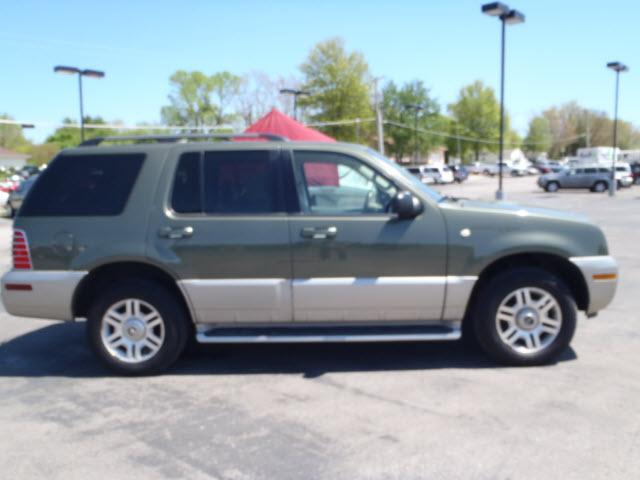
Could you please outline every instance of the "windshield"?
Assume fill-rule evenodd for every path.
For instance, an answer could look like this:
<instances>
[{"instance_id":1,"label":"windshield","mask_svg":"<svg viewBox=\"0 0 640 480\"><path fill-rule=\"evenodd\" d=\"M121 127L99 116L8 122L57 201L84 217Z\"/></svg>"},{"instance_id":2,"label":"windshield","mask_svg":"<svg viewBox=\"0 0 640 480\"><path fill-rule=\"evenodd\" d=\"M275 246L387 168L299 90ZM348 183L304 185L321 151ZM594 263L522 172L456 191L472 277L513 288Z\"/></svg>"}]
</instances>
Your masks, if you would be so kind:
<instances>
[{"instance_id":1,"label":"windshield","mask_svg":"<svg viewBox=\"0 0 640 480\"><path fill-rule=\"evenodd\" d=\"M394 168L418 190L426 194L435 201L441 201L444 197L440 193L424 185L418 178L413 175L406 169L400 166L375 150L369 148L365 148L367 153L383 161L390 165Z\"/></svg>"}]
</instances>

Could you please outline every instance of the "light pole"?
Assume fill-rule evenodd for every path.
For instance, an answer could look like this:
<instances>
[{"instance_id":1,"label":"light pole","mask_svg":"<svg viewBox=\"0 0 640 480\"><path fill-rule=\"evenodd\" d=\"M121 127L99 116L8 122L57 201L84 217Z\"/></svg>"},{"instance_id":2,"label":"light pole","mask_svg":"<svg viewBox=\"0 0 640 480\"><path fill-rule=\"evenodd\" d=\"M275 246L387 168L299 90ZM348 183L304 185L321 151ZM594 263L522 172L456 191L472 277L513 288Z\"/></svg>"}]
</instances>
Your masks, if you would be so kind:
<instances>
[{"instance_id":1,"label":"light pole","mask_svg":"<svg viewBox=\"0 0 640 480\"><path fill-rule=\"evenodd\" d=\"M105 72L91 69L80 69L76 67L64 66L54 66L54 72L63 74L78 75L79 97L80 115L81 141L84 141L84 122L83 101L82 78L83 76L95 78L104 78Z\"/></svg>"},{"instance_id":2,"label":"light pole","mask_svg":"<svg viewBox=\"0 0 640 480\"><path fill-rule=\"evenodd\" d=\"M413 110L414 112L414 164L418 163L418 140L417 136L418 124L418 116L419 112L424 110L424 106L417 104L407 104L404 109Z\"/></svg>"},{"instance_id":3,"label":"light pole","mask_svg":"<svg viewBox=\"0 0 640 480\"><path fill-rule=\"evenodd\" d=\"M294 120L297 120L297 101L298 97L303 95L307 96L310 95L310 92L297 89L289 88L284 88L280 90L280 94L292 95L294 99L294 107L293 116Z\"/></svg>"},{"instance_id":4,"label":"light pole","mask_svg":"<svg viewBox=\"0 0 640 480\"><path fill-rule=\"evenodd\" d=\"M615 166L617 158L617 128L618 106L619 80L619 73L628 71L628 67L620 62L616 61L607 63L607 67L615 71L616 73L615 99L613 133L613 149L611 173L611 181L609 187L609 195L614 197L616 188L615 170Z\"/></svg>"},{"instance_id":5,"label":"light pole","mask_svg":"<svg viewBox=\"0 0 640 480\"><path fill-rule=\"evenodd\" d=\"M505 35L506 25L511 25L525 22L525 17L522 13L499 2L493 2L482 6L482 13L491 16L497 16L501 21L501 74L500 97L500 126L499 149L499 185L496 194L496 199L500 200L504 199L503 182L503 158L504 136L504 78L505 56Z\"/></svg>"}]
</instances>

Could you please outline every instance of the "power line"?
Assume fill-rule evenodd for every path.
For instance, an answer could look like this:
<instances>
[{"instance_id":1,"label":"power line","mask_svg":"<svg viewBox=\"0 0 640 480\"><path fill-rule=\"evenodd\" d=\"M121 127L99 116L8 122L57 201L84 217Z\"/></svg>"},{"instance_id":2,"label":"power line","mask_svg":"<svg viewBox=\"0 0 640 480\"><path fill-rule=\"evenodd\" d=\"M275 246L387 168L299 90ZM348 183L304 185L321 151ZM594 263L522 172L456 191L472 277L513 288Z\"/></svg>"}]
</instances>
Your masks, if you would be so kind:
<instances>
[{"instance_id":1,"label":"power line","mask_svg":"<svg viewBox=\"0 0 640 480\"><path fill-rule=\"evenodd\" d=\"M102 124L91 123L85 124L85 128L92 129L130 130L197 131L226 130L234 130L234 125L196 126L172 125L136 125L114 124ZM425 129L418 127L417 131L421 133L477 143L490 144L499 144L499 140L491 140L468 136L432 130ZM29 122L14 120L0 119L0 124L21 126L25 124L33 125L34 127L55 128L80 128L79 123L34 122ZM375 122L377 118L361 118L332 121L307 123L306 125L310 127L318 127L350 125ZM413 131L415 127L393 121L385 120L384 124L406 129ZM552 140L552 143L561 143L585 137L587 134L578 134L573 136L560 139ZM526 142L527 145L541 145L547 142ZM521 144L509 143L504 144L514 146L518 146Z\"/></svg>"},{"instance_id":2,"label":"power line","mask_svg":"<svg viewBox=\"0 0 640 480\"><path fill-rule=\"evenodd\" d=\"M216 130L233 130L235 126L229 125L202 126L154 125L136 125L114 124L104 124L88 123L83 126L90 129L134 130L197 130L201 131ZM41 122L25 122L13 120L0 119L0 124L20 126L24 124L29 124L35 127L56 128L80 128L80 124L76 123L63 123Z\"/></svg>"}]
</instances>

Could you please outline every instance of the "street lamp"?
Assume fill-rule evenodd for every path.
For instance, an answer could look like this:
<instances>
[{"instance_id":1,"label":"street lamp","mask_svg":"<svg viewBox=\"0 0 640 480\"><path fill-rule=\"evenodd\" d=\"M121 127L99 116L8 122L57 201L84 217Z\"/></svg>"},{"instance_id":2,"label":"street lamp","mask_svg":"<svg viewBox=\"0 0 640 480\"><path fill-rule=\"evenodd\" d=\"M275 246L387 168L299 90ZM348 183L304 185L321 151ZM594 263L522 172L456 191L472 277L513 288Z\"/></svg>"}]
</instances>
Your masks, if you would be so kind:
<instances>
[{"instance_id":1,"label":"street lamp","mask_svg":"<svg viewBox=\"0 0 640 480\"><path fill-rule=\"evenodd\" d=\"M617 128L618 106L619 78L619 73L628 71L628 67L620 62L616 61L607 63L607 67L615 71L616 73L615 102L614 112L613 139L613 147L611 179L609 187L609 195L614 197L616 188L615 170L615 166L617 158Z\"/></svg>"},{"instance_id":2,"label":"street lamp","mask_svg":"<svg viewBox=\"0 0 640 480\"><path fill-rule=\"evenodd\" d=\"M418 141L417 137L418 123L418 116L419 112L425 110L424 106L417 104L408 104L403 107L409 110L414 110L414 163L418 163Z\"/></svg>"},{"instance_id":3,"label":"street lamp","mask_svg":"<svg viewBox=\"0 0 640 480\"><path fill-rule=\"evenodd\" d=\"M307 96L310 95L310 92L297 89L289 88L284 88L280 90L280 94L284 94L293 95L294 99L294 106L293 117L296 121L297 119L297 100L299 96L303 95Z\"/></svg>"},{"instance_id":4,"label":"street lamp","mask_svg":"<svg viewBox=\"0 0 640 480\"><path fill-rule=\"evenodd\" d=\"M82 79L83 76L95 78L103 78L106 74L101 71L90 69L80 69L76 67L64 66L54 66L54 72L63 74L78 75L79 94L80 112L81 141L84 141L84 123L83 102Z\"/></svg>"},{"instance_id":5,"label":"street lamp","mask_svg":"<svg viewBox=\"0 0 640 480\"><path fill-rule=\"evenodd\" d=\"M491 16L497 16L501 21L501 71L500 100L500 127L499 150L499 186L495 196L499 200L504 199L503 182L503 158L504 136L504 78L505 56L505 29L506 25L512 25L525 22L525 16L520 12L500 2L493 2L482 6L482 13Z\"/></svg>"}]
</instances>

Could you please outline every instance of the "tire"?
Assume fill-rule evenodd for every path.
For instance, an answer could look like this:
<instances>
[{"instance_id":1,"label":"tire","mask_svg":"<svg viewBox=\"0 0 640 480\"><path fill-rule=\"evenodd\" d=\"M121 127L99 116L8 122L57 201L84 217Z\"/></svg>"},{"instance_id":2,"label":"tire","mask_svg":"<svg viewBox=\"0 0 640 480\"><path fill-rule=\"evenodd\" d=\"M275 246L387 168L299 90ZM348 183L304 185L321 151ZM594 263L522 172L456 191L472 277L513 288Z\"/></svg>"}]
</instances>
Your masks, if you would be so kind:
<instances>
[{"instance_id":1,"label":"tire","mask_svg":"<svg viewBox=\"0 0 640 480\"><path fill-rule=\"evenodd\" d=\"M472 318L475 335L479 345L491 357L501 363L519 366L543 365L553 362L568 346L573 336L576 325L576 304L569 291L560 279L544 270L531 267L520 267L497 275L486 284L478 294ZM545 303L544 307L537 306L538 303Z\"/></svg>"},{"instance_id":2,"label":"tire","mask_svg":"<svg viewBox=\"0 0 640 480\"><path fill-rule=\"evenodd\" d=\"M162 285L148 280L128 280L106 289L94 302L89 311L87 321L87 335L91 348L98 357L110 370L123 375L151 375L164 372L175 362L183 351L192 330L188 315L181 303L174 293Z\"/></svg>"},{"instance_id":3,"label":"tire","mask_svg":"<svg viewBox=\"0 0 640 480\"><path fill-rule=\"evenodd\" d=\"M559 182L552 181L550 182L548 182L545 186L545 191L552 193L556 192L558 191L560 187L558 183Z\"/></svg>"},{"instance_id":4,"label":"tire","mask_svg":"<svg viewBox=\"0 0 640 480\"><path fill-rule=\"evenodd\" d=\"M606 191L608 187L605 181L599 181L595 183L594 184L591 189L592 192L601 193L605 192Z\"/></svg>"}]
</instances>

